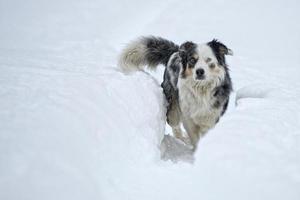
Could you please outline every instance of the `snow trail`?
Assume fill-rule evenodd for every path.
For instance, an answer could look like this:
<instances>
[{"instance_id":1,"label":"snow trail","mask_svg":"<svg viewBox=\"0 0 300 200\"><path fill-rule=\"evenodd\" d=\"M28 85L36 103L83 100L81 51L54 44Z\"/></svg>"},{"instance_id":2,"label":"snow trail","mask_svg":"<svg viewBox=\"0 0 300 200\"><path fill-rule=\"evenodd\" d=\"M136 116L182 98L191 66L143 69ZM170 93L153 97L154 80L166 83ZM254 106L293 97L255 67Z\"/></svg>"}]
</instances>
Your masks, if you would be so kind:
<instances>
[{"instance_id":1,"label":"snow trail","mask_svg":"<svg viewBox=\"0 0 300 200\"><path fill-rule=\"evenodd\" d=\"M298 22L300 5L298 1L224 1L220 0L206 1L152 1L146 2L134 0L126 1L111 1L55 0L50 2L30 0L25 2L0 0L0 183L0 199L18 200L49 199L99 199L103 200L126 199L248 199L299 199L300 195L300 87L299 78L300 26ZM230 102L230 108L214 129L201 140L192 164L181 159L176 163L161 160L159 147L164 133L170 133L169 128L165 129L165 100L160 86L163 70L162 66L155 72L140 72L124 76L118 69L116 57L125 43L141 35L155 35L164 37L179 43L188 40L203 42L218 38L234 51L235 57L227 57L235 90Z\"/></svg>"}]
</instances>

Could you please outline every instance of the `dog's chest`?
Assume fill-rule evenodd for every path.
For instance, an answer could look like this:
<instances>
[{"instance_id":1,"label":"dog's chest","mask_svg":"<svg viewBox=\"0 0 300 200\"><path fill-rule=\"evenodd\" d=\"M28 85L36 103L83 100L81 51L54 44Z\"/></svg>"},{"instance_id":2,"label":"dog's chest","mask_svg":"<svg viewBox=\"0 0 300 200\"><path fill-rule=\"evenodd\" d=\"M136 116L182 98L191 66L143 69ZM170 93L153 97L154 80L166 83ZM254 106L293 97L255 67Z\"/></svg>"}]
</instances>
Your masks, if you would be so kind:
<instances>
[{"instance_id":1,"label":"dog's chest","mask_svg":"<svg viewBox=\"0 0 300 200\"><path fill-rule=\"evenodd\" d=\"M181 87L179 91L179 97L180 107L182 114L185 118L190 118L194 123L199 125L201 126L205 126L210 127L214 125L219 117L220 113L220 109L217 109L212 106L213 104L213 99L210 91L200 90L194 90L194 91L190 89L185 87Z\"/></svg>"}]
</instances>

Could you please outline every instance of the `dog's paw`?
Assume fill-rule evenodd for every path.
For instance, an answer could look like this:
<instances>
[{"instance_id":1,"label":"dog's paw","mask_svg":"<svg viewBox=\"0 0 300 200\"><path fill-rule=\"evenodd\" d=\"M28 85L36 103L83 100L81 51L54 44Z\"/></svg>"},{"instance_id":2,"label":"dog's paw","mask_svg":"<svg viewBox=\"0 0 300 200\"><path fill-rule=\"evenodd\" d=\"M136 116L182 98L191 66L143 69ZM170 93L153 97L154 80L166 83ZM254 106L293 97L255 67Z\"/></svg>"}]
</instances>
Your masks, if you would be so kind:
<instances>
[{"instance_id":1,"label":"dog's paw","mask_svg":"<svg viewBox=\"0 0 300 200\"><path fill-rule=\"evenodd\" d=\"M186 144L189 142L189 138L182 136L184 135L178 134L174 134L174 137L180 141Z\"/></svg>"},{"instance_id":2,"label":"dog's paw","mask_svg":"<svg viewBox=\"0 0 300 200\"><path fill-rule=\"evenodd\" d=\"M183 161L189 162L193 162L194 158L193 157L193 151L190 145L187 145L185 142L170 135L165 135L161 143L160 149L161 151L161 158L164 160L170 160L174 162Z\"/></svg>"}]
</instances>

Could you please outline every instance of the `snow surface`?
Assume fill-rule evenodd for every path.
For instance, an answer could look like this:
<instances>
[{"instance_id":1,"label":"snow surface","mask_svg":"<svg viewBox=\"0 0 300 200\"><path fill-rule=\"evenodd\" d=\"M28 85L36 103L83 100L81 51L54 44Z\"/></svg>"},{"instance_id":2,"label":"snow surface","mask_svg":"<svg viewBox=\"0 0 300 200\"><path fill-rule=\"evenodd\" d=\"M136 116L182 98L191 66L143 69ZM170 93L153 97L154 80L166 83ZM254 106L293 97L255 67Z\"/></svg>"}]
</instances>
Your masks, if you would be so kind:
<instances>
[{"instance_id":1,"label":"snow surface","mask_svg":"<svg viewBox=\"0 0 300 200\"><path fill-rule=\"evenodd\" d=\"M127 200L232 199L300 199L300 48L299 1L258 1L227 1L223 0L201 1L158 0L146 1L122 1L70 0L34 1L0 0L0 191L0 200L63 200L70 199ZM162 78L163 66L153 73L140 72L130 75L124 75L119 71L116 60L117 55L127 42L141 35L151 35L163 36L178 43L188 40L206 42L216 37L234 51L235 55L228 58L235 90L232 96L230 108L218 124L201 140L193 163L182 161L176 163L160 160L160 143L169 129L165 129L165 102L160 83Z\"/></svg>"}]
</instances>

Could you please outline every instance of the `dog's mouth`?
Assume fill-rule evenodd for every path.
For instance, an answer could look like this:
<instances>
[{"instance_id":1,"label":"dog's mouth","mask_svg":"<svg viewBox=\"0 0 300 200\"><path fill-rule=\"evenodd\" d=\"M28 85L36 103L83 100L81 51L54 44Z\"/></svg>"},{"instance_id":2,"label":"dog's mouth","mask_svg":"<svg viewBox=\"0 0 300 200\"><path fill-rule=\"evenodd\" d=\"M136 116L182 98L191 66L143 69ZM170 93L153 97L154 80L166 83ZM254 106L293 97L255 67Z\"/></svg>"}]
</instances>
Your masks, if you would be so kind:
<instances>
[{"instance_id":1,"label":"dog's mouth","mask_svg":"<svg viewBox=\"0 0 300 200\"><path fill-rule=\"evenodd\" d=\"M207 81L205 78L196 78L194 84L195 82L196 86L203 86L209 83Z\"/></svg>"},{"instance_id":2,"label":"dog's mouth","mask_svg":"<svg viewBox=\"0 0 300 200\"><path fill-rule=\"evenodd\" d=\"M205 80L205 75L198 76L198 74L195 79L198 81L202 81Z\"/></svg>"},{"instance_id":3,"label":"dog's mouth","mask_svg":"<svg viewBox=\"0 0 300 200\"><path fill-rule=\"evenodd\" d=\"M194 79L197 83L198 82L204 83L205 82L207 77L205 76L207 75L204 74L200 75L194 75Z\"/></svg>"}]
</instances>

